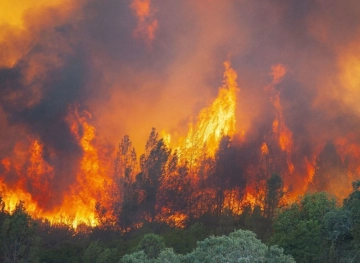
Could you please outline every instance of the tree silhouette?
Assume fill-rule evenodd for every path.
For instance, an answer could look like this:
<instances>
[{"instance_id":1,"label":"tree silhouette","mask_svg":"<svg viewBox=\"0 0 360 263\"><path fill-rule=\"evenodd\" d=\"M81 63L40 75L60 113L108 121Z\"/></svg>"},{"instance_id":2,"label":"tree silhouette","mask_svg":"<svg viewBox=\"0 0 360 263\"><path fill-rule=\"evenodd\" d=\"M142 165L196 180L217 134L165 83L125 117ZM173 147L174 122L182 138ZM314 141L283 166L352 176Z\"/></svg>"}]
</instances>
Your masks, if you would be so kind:
<instances>
[{"instance_id":1,"label":"tree silhouette","mask_svg":"<svg viewBox=\"0 0 360 263\"><path fill-rule=\"evenodd\" d=\"M117 153L117 157L115 163L115 190L116 201L114 201L114 213L117 220L117 225L124 231L130 230L133 225L136 221L137 200L137 196L136 189L134 184L136 171L137 171L137 161L135 149L132 145L132 143L128 135L125 135L119 145Z\"/></svg>"},{"instance_id":2,"label":"tree silhouette","mask_svg":"<svg viewBox=\"0 0 360 263\"><path fill-rule=\"evenodd\" d=\"M32 218L27 214L25 210L24 204L25 203L21 202L17 204L15 210L12 215L6 218L3 223L2 228L1 236L2 244L4 255L4 262L26 262L30 261L34 250L37 244L37 239L35 235L35 229L36 225Z\"/></svg>"},{"instance_id":3,"label":"tree silhouette","mask_svg":"<svg viewBox=\"0 0 360 263\"><path fill-rule=\"evenodd\" d=\"M141 172L136 176L136 182L139 188L140 192L140 203L141 209L145 216L149 221L154 222L157 214L161 208L158 204L158 195L162 182L165 178L167 161L170 154L170 150L167 147L162 139L158 140L157 138L157 134L154 128L153 128L146 145L146 152L141 156L140 161Z\"/></svg>"},{"instance_id":4,"label":"tree silhouette","mask_svg":"<svg viewBox=\"0 0 360 263\"><path fill-rule=\"evenodd\" d=\"M265 217L271 221L272 220L274 216L275 210L278 206L284 194L283 187L283 181L281 177L277 174L273 174L267 181L266 183L267 187L265 200L264 209L264 213Z\"/></svg>"},{"instance_id":5,"label":"tree silhouette","mask_svg":"<svg viewBox=\"0 0 360 263\"><path fill-rule=\"evenodd\" d=\"M316 164L315 171L313 179L313 183L310 185L309 189L315 191L320 191L331 190L332 188L336 189L339 184L343 185L347 185L349 183L347 179L346 172L347 174L346 168L336 150L335 146L332 142L328 142L325 146L323 150L319 155L316 160Z\"/></svg>"}]
</instances>

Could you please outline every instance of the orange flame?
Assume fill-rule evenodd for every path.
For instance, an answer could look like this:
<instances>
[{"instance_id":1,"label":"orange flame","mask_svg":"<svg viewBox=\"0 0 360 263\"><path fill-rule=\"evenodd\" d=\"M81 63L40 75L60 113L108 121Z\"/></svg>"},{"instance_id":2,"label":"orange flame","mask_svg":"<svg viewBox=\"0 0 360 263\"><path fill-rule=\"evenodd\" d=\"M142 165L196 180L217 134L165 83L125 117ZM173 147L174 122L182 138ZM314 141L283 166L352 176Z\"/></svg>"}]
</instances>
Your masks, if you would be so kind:
<instances>
[{"instance_id":1,"label":"orange flame","mask_svg":"<svg viewBox=\"0 0 360 263\"><path fill-rule=\"evenodd\" d=\"M186 161L191 165L196 165L203 156L214 157L221 139L225 135L233 136L235 132L235 122L236 94L238 90L237 81L237 74L231 67L230 62L226 61L224 64L225 68L224 79L224 85L219 89L219 93L217 97L209 107L205 108L199 113L197 124L190 124L190 128L188 133L178 150L181 159Z\"/></svg>"},{"instance_id":2,"label":"orange flame","mask_svg":"<svg viewBox=\"0 0 360 263\"><path fill-rule=\"evenodd\" d=\"M42 217L54 223L60 222L69 224L75 227L82 223L93 226L98 225L95 208L97 203L111 211L108 186L114 183L113 172L109 150L99 141L95 127L90 124L91 114L79 111L76 107L70 109L66 120L73 136L81 150L81 157L74 175L74 182L65 189L60 198L55 195L56 167L49 157L49 150L39 138L30 136L17 142L12 152L0 160L0 192L8 211L12 211L20 201L24 201L28 212L35 217ZM14 68L14 73L20 71L21 81L27 88L25 93L15 88L5 93L4 101L25 97L24 106L19 103L19 107L30 108L40 102L46 94L45 86L36 84L53 75L48 72L64 67L63 59L76 50L77 43L88 44L92 51L85 54L94 54L94 62L103 55L102 48L97 49L98 41L89 37L90 43L75 39L68 42L67 27L77 33L81 30L84 21L78 22L78 13L84 12L84 18L94 16L86 10L74 10L82 5L84 1L52 0L39 0L35 1L21 0L16 1L0 0L0 68ZM230 62L225 62L224 84L219 90L217 98L207 107L200 112L195 122L191 124L188 132L177 146L180 162L187 163L196 168L207 157L214 159L222 136L235 134L235 112L237 91L237 74L231 67ZM271 67L271 83L265 88L274 111L271 129L272 142L265 140L256 152L265 161L259 162L261 167L265 162L268 167L279 160L284 161L287 174L293 175L285 183L289 189L291 183L297 182L296 194L307 191L316 178L317 166L316 154L320 152L310 154L297 161L294 156L302 157L301 153L295 155L299 141L287 125L283 102L277 87L283 80L288 70L284 65L278 64ZM360 110L358 100L360 81L360 57L359 38L351 43L338 45L333 51L338 53L337 63L333 68L339 71L330 80L340 87L329 94L319 93L321 98L331 96L343 103L343 109L358 117ZM331 134L325 134L333 141L345 167L338 177L326 190L333 191L338 196L344 197L351 189L351 182L359 178L360 168L358 161L360 157L360 143L356 134L346 134L343 138L335 137L338 131L334 130ZM133 32L134 37L142 39L149 45L155 40L159 27L154 4L151 0L132 0L129 6L136 18L137 23ZM253 207L261 202L265 192L265 185L259 185L257 189L251 178L260 168L253 166L243 173L249 178L247 188L226 190L223 206L238 214L240 205L247 203ZM183 224L185 215L178 213L163 219L176 226ZM105 66L103 72L106 84L116 82L112 70ZM202 42L211 42L210 49L216 42L196 30ZM321 33L320 40L324 40L322 31L326 26L322 23L314 29ZM164 142L169 145L172 138L170 134L163 132ZM107 61L106 57L104 65L112 65L118 63L117 59ZM246 137L242 131L240 143L246 143ZM213 189L206 189L209 195L214 195ZM60 51L59 54L46 51L54 49ZM181 63L174 60L173 68L181 68L175 63ZM301 162L302 167L295 170L294 162L297 166ZM54 198L59 198L58 202L54 206ZM278 152L272 150L275 143ZM111 218L110 212L104 216ZM43 53L35 51L44 49ZM322 82L321 86L328 86ZM24 109L17 109L20 113ZM302 179L295 179L295 175ZM299 171L304 174L295 174ZM203 164L210 166L214 164Z\"/></svg>"},{"instance_id":3,"label":"orange flame","mask_svg":"<svg viewBox=\"0 0 360 263\"><path fill-rule=\"evenodd\" d=\"M95 128L87 123L86 119L91 118L91 114L87 113L87 116L80 116L78 110L75 110L68 118L72 133L80 142L80 144L84 152L81 162L81 166L76 178L76 184L73 185L71 189L70 194L66 195L64 202L59 212L62 218L67 217L72 221L72 225L75 227L80 223L84 223L93 226L98 225L95 208L97 202L106 205L108 202L107 198L109 198L105 192L106 184L111 184L113 179L109 177L110 167L103 157L101 157L99 151L96 147L95 140ZM79 131L82 130L82 135Z\"/></svg>"},{"instance_id":4,"label":"orange flame","mask_svg":"<svg viewBox=\"0 0 360 263\"><path fill-rule=\"evenodd\" d=\"M269 153L269 149L266 143L267 142L263 142L262 146L261 147L261 151L263 155L268 155Z\"/></svg>"},{"instance_id":5,"label":"orange flame","mask_svg":"<svg viewBox=\"0 0 360 263\"><path fill-rule=\"evenodd\" d=\"M292 137L293 137L292 133L285 123L285 119L283 115L283 112L280 99L280 92L275 89L275 85L279 84L282 80L286 72L286 68L282 64L278 64L271 67L272 71L271 75L273 79L270 85L264 89L272 94L271 101L276 111L276 116L273 122L272 129L275 136L282 151L286 152L287 158L288 169L290 173L294 173L294 165L291 160L291 156L293 141Z\"/></svg>"},{"instance_id":6,"label":"orange flame","mask_svg":"<svg viewBox=\"0 0 360 263\"><path fill-rule=\"evenodd\" d=\"M304 191L307 191L309 184L313 182L313 178L315 173L315 161L311 162L306 158L305 161L307 168L307 176L305 180Z\"/></svg>"},{"instance_id":7,"label":"orange flame","mask_svg":"<svg viewBox=\"0 0 360 263\"><path fill-rule=\"evenodd\" d=\"M65 223L71 225L75 228L81 223L92 226L97 225L95 206L98 203L106 207L109 203L108 197L105 191L107 184L112 184L112 178L109 177L110 166L106 156L106 150L102 149L99 145L96 139L96 132L94 127L87 123L87 119L92 116L89 114L81 116L76 108L69 115L67 120L73 133L83 150L83 154L78 172L77 171L76 180L65 195L64 199L59 207L48 207L51 196L50 186L54 177L54 168L43 159L43 145L37 140L33 140L30 145L28 153L22 151L19 145L15 148L13 157L1 160L1 163L5 170L1 177L0 188L3 200L8 211L12 211L19 202L23 201L29 214L36 218L43 218L48 220L52 223ZM4 178L12 172L15 172L17 177L15 184L11 186L5 183Z\"/></svg>"},{"instance_id":8,"label":"orange flame","mask_svg":"<svg viewBox=\"0 0 360 263\"><path fill-rule=\"evenodd\" d=\"M27 170L27 176L30 181L35 193L37 198L35 198L38 204L44 206L47 201L48 203L50 196L50 184L54 176L54 172L52 167L42 159L43 146L36 140L30 145L30 153L31 155L30 160L30 164ZM44 205L40 204L44 203Z\"/></svg>"},{"instance_id":9,"label":"orange flame","mask_svg":"<svg viewBox=\"0 0 360 263\"><path fill-rule=\"evenodd\" d=\"M1 177L0 188L3 200L6 206L5 209L12 212L20 201L25 201L28 212L34 215L43 211L40 207L45 207L50 198L51 193L50 193L49 189L53 175L53 168L43 159L42 155L43 147L37 140L33 140L27 152L23 150L23 145L17 144L14 151L14 155L12 159L8 158L3 159L1 163L5 168L5 170ZM7 185L5 182L5 178L11 176L15 172L18 178L14 185ZM28 192L30 190L34 193L33 195Z\"/></svg>"}]
</instances>

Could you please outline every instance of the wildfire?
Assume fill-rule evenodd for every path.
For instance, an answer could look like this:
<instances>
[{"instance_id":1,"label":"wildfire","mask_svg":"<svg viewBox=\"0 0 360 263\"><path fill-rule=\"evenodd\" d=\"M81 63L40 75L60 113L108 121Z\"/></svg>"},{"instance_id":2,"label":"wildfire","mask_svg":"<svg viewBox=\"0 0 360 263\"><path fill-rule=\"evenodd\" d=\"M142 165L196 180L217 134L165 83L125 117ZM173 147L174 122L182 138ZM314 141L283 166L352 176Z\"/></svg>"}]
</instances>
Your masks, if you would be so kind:
<instances>
[{"instance_id":1,"label":"wildfire","mask_svg":"<svg viewBox=\"0 0 360 263\"><path fill-rule=\"evenodd\" d=\"M47 162L43 159L43 145L37 140L33 140L30 144L28 152L22 152L19 146L15 149L13 158L8 157L0 161L4 169L0 186L3 200L8 211L14 210L16 205L21 201L25 203L27 211L34 217L46 219L53 223L65 223L71 225L76 228L81 223L93 226L98 224L96 217L95 207L97 203L105 205L108 204L107 195L105 190L106 184L111 184L113 179L109 177L110 168L107 158L103 157L104 152L99 145L96 145L96 135L95 128L86 122L92 116L86 113L81 116L77 109L73 109L68 117L69 125L74 136L78 141L83 150L83 154L78 172L74 183L65 194L61 205L53 207L50 206L52 198L58 198L52 195L52 188L54 184L54 168ZM10 187L4 180L11 177L15 181L14 185Z\"/></svg>"},{"instance_id":2,"label":"wildfire","mask_svg":"<svg viewBox=\"0 0 360 263\"><path fill-rule=\"evenodd\" d=\"M21 200L31 216L48 220L53 223L64 223L77 227L82 224L97 226L102 224L98 211L108 222L114 222L114 215L128 209L126 201L135 206L150 198L145 194L151 180L140 180L147 175L143 163L153 149L148 145L144 157L134 150L145 140L145 131L154 126L171 132L160 131L164 153L160 168L152 173L161 176L162 192L166 181L180 192L190 196L191 207L187 210L173 207L172 201L156 203L158 184L154 182L152 221L156 211L159 220L177 226L185 225L187 213L190 219L209 211L219 215L226 209L239 215L244 205L261 206L267 193L266 182L272 175L279 174L290 200L308 191L328 191L342 199L351 191L351 182L358 180L360 173L360 103L360 64L359 11L347 4L322 2L305 9L296 16L296 23L287 23L287 27L279 27L279 23L290 20L289 13L281 10L296 10L295 1L269 3L265 16L261 6L250 1L244 5L227 1L161 1L147 0L113 1L25 0L0 0L0 195L8 211L12 211ZM204 86L213 79L217 60L228 53L234 63L224 62L223 84L219 88L217 96L195 115L187 127L174 131L188 116L202 94L208 95ZM242 73L241 105L237 105L238 84L234 64ZM155 149L146 165L151 166L158 153ZM125 138L117 152L115 148L121 136L127 134ZM174 179L178 175L187 182L186 187ZM124 227L140 227L143 222L130 223ZM152 214L148 212L132 211L134 216ZM334 28L333 13L338 19ZM160 143L156 134L152 140Z\"/></svg>"},{"instance_id":3,"label":"wildfire","mask_svg":"<svg viewBox=\"0 0 360 263\"><path fill-rule=\"evenodd\" d=\"M306 157L305 161L307 168L307 177L305 181L304 190L305 191L309 190L308 189L309 184L312 183L315 172L315 166L314 162L310 162Z\"/></svg>"},{"instance_id":4,"label":"wildfire","mask_svg":"<svg viewBox=\"0 0 360 263\"><path fill-rule=\"evenodd\" d=\"M273 105L276 112L276 116L273 122L272 126L272 130L280 147L283 152L286 152L286 156L288 167L290 174L294 172L294 165L291 160L291 157L293 141L292 137L293 137L292 133L286 124L285 119L283 115L283 112L280 99L280 92L275 89L275 85L279 84L282 80L286 72L286 68L282 64L278 64L271 67L272 70L271 75L273 79L269 86L265 87L265 91L269 92L271 95L271 101Z\"/></svg>"},{"instance_id":5,"label":"wildfire","mask_svg":"<svg viewBox=\"0 0 360 263\"><path fill-rule=\"evenodd\" d=\"M269 153L269 149L266 143L267 142L263 142L262 147L261 145L261 149L262 155L268 155Z\"/></svg>"},{"instance_id":6,"label":"wildfire","mask_svg":"<svg viewBox=\"0 0 360 263\"><path fill-rule=\"evenodd\" d=\"M72 132L79 141L84 153L81 162L80 169L76 176L76 182L71 188L70 193L66 196L59 212L62 218L67 217L71 218L73 227L75 227L80 223L85 223L92 226L97 225L96 213L95 208L97 203L104 205L108 204L106 190L106 184L112 184L112 179L110 176L110 167L106 159L100 156L100 148L96 148L95 139L95 128L87 123L86 119L91 118L91 114L85 112L85 116L81 116L76 108L69 117L68 120Z\"/></svg>"},{"instance_id":7,"label":"wildfire","mask_svg":"<svg viewBox=\"0 0 360 263\"><path fill-rule=\"evenodd\" d=\"M31 184L33 189L30 189L35 193L34 197L37 202L40 206L44 207L51 197L50 186L54 176L54 172L52 167L42 158L43 152L43 146L36 140L30 145L30 164L27 170L27 178Z\"/></svg>"},{"instance_id":8,"label":"wildfire","mask_svg":"<svg viewBox=\"0 0 360 263\"><path fill-rule=\"evenodd\" d=\"M37 140L33 140L30 145L28 151L22 151L22 145L18 144L14 152L13 159L9 158L2 159L1 163L5 168L0 185L0 189L2 194L2 199L5 203L6 207L5 208L9 211L13 211L18 203L21 201L25 202L30 213L34 213L41 212L40 206L45 206L51 197L49 189L53 175L53 168L42 158L43 147ZM16 173L17 179L12 187L5 183L5 179L14 176L13 173ZM29 191L33 191L34 194L30 194Z\"/></svg>"},{"instance_id":9,"label":"wildfire","mask_svg":"<svg viewBox=\"0 0 360 263\"><path fill-rule=\"evenodd\" d=\"M73 137L82 151L76 171L75 179L63 194L63 200L57 205L51 205L53 196L53 189L55 182L55 169L45 157L43 144L35 138L26 143L18 143L12 155L1 160L1 165L3 169L0 185L2 195L7 210L12 211L20 201L24 201L28 212L34 217L47 219L52 223L65 223L76 228L80 224L95 226L99 224L96 207L104 208L102 216L106 218L109 222L113 222L112 199L110 189L119 178L113 178L113 168L109 157L111 154L97 138L96 129L88 122L92 117L88 111L81 111L76 107L70 107L65 120ZM226 136L233 136L235 132L235 112L238 88L236 72L231 68L230 62L225 61L224 83L212 104L200 111L196 123L190 125L189 131L176 148L180 163L189 165L191 175L196 173L199 165L205 165L204 171L210 171L213 164L201 162L207 157L214 161L222 138ZM249 179L245 188L236 187L232 189L224 189L221 207L223 212L225 208L235 214L241 214L246 206L253 208L256 206L263 210L266 193L266 181L277 159L273 156L273 145L266 137L260 147L260 166L265 172L259 180ZM293 174L295 167L291 160L293 145L293 136L285 121L281 104L279 91L275 90L275 85L279 84L286 72L285 66L279 64L272 67L272 82L265 89L275 110L275 117L270 128L273 141L284 155L288 166L288 173ZM163 221L174 226L183 227L187 219L187 215L181 212L173 213L168 207L163 207L161 215L157 215L157 220ZM307 168L307 175L304 186L301 192L307 191L309 184L313 182L315 171L315 159L310 162L306 157L304 162ZM213 198L217 195L215 190L207 188L199 190L195 195L205 195ZM162 130L161 135L166 145L170 144L171 138L170 134ZM340 149L346 149L347 140L337 140ZM254 167L247 171L249 177L260 172ZM9 184L10 175L15 173L17 177ZM193 177L192 182L193 186L197 187L198 180ZM131 154L136 160L136 155L133 148ZM203 209L202 204L197 204L199 211ZM124 165L130 161L123 160L120 165ZM348 150L358 152L356 147ZM213 209L217 209L214 204L209 204ZM121 199L121 192L115 197ZM287 196L287 202L293 197ZM126 172L120 172L122 177ZM286 184L284 190L290 186ZM199 216L202 212L195 212ZM117 167L124 170L126 167ZM135 175L131 176L134 182Z\"/></svg>"},{"instance_id":10,"label":"wildfire","mask_svg":"<svg viewBox=\"0 0 360 263\"><path fill-rule=\"evenodd\" d=\"M236 95L238 90L237 81L237 74L231 67L230 62L226 61L224 64L225 68L224 79L224 85L219 90L218 96L211 105L200 112L196 124L190 124L190 128L188 134L182 141L179 148L179 155L182 160L187 162L192 166L196 166L203 156L205 156L213 158L218 148L221 138L225 135L233 136L235 132L235 124L236 120L235 116L236 102Z\"/></svg>"}]
</instances>

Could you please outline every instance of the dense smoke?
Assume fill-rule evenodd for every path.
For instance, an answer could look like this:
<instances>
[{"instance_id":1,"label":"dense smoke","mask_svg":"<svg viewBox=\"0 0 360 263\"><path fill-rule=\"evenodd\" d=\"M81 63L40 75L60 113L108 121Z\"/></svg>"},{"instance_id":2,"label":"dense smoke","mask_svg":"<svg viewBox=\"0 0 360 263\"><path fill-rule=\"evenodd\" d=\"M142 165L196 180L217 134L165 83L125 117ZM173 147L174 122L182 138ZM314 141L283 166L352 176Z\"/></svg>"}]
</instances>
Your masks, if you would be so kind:
<instances>
[{"instance_id":1,"label":"dense smoke","mask_svg":"<svg viewBox=\"0 0 360 263\"><path fill-rule=\"evenodd\" d=\"M18 5L1 3L4 7L0 17L0 161L10 157L17 160L24 158L32 140L38 140L43 146L42 159L54 168L51 190L51 205L62 203L63 195L75 181L83 150L69 123L69 117L74 110L91 113L88 122L95 127L98 140L107 148L106 153L110 163L115 157L115 148L125 134L129 134L138 152L143 152L146 139L152 127L171 133L174 143L188 132L188 123L196 117L199 111L213 101L221 84L224 60L229 60L238 75L239 91L236 114L236 134L233 139L239 146L239 161L246 170L260 164L259 154L262 143L266 140L274 155L284 155L285 166L294 163L295 171L285 176L285 182L300 192L307 187L304 177L309 180L307 164L314 165L320 153L329 149L340 158L340 166L352 171L351 180L360 172L357 164L360 151L360 109L358 100L360 81L360 3L351 0L281 1L258 2L247 0L231 0L225 1L203 0L198 1L118 0L39 1L31 7L23 0ZM271 99L278 93L284 125L292 134L292 152L284 153L274 146L272 124L278 113ZM272 82L272 65L282 65L287 69L282 81L274 85L271 92L266 89ZM10 185L16 183L18 170L8 172L4 161L0 166L1 179ZM282 172L284 168L274 167L274 172ZM79 135L83 132L79 125ZM337 191L334 185L330 190Z\"/></svg>"}]
</instances>

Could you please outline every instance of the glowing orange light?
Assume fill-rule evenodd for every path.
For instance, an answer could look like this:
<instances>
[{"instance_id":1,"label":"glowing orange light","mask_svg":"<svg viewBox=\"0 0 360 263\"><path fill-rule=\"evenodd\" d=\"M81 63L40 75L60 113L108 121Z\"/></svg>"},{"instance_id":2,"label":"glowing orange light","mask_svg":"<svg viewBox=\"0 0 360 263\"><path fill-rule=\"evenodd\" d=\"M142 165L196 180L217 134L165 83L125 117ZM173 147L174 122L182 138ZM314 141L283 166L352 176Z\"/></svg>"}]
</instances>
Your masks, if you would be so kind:
<instances>
[{"instance_id":1,"label":"glowing orange light","mask_svg":"<svg viewBox=\"0 0 360 263\"><path fill-rule=\"evenodd\" d=\"M224 62L225 69L224 78L224 85L219 90L218 96L210 106L200 111L196 124L191 124L187 135L178 149L181 159L185 160L192 165L196 165L204 154L209 157L214 157L219 145L221 138L225 135L232 136L235 132L235 122L236 94L238 90L237 81L236 83L237 76L236 72L231 67L230 62Z\"/></svg>"},{"instance_id":2,"label":"glowing orange light","mask_svg":"<svg viewBox=\"0 0 360 263\"><path fill-rule=\"evenodd\" d=\"M158 22L154 17L154 11L151 7L151 0L133 0L130 6L138 20L137 28L135 29L134 34L136 37L140 37L145 39L148 43L148 44L152 42L154 40L155 36L158 26Z\"/></svg>"},{"instance_id":3,"label":"glowing orange light","mask_svg":"<svg viewBox=\"0 0 360 263\"><path fill-rule=\"evenodd\" d=\"M264 141L261 147L261 151L263 155L268 155L269 153L269 149L266 143Z\"/></svg>"}]
</instances>

